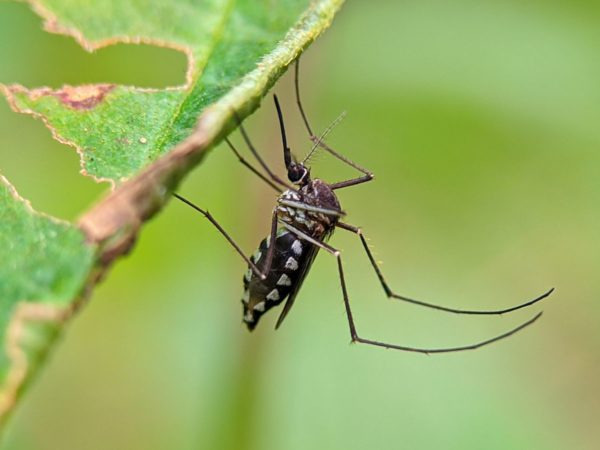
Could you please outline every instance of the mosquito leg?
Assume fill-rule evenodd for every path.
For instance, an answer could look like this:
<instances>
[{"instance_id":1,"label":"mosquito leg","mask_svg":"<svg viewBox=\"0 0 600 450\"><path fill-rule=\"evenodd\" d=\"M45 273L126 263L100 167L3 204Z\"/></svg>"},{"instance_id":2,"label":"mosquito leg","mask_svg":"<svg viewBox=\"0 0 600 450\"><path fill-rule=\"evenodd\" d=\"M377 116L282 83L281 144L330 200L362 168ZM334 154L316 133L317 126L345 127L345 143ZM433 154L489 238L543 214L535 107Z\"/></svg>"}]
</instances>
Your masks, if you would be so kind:
<instances>
[{"instance_id":1,"label":"mosquito leg","mask_svg":"<svg viewBox=\"0 0 600 450\"><path fill-rule=\"evenodd\" d=\"M322 141L313 136L311 139L314 143L325 150L338 159L352 167L363 174L363 176L348 180L330 184L330 188L334 190L368 182L374 179L374 174L349 159L336 151Z\"/></svg>"},{"instance_id":2,"label":"mosquito leg","mask_svg":"<svg viewBox=\"0 0 600 450\"><path fill-rule=\"evenodd\" d=\"M372 174L369 174L364 176L353 179L348 180L334 183L330 184L330 187L332 190L339 189L360 184L371 181L374 177Z\"/></svg>"},{"instance_id":3,"label":"mosquito leg","mask_svg":"<svg viewBox=\"0 0 600 450\"><path fill-rule=\"evenodd\" d=\"M300 57L296 60L295 67L295 87L296 101L304 123L309 135L310 135L311 139L315 136L310 126L302 104L301 99L299 84Z\"/></svg>"},{"instance_id":4,"label":"mosquito leg","mask_svg":"<svg viewBox=\"0 0 600 450\"><path fill-rule=\"evenodd\" d=\"M272 216L272 221L268 244L268 249L267 251L265 264L262 271L261 278L264 280L270 271L274 254L275 248L276 237L278 224L278 219L277 212L278 211L274 210Z\"/></svg>"},{"instance_id":5,"label":"mosquito leg","mask_svg":"<svg viewBox=\"0 0 600 450\"><path fill-rule=\"evenodd\" d=\"M290 200L282 199L278 199L278 202L280 205L287 206L297 209L312 212L323 214L329 216L337 217L341 217L345 216L345 212L337 210L322 208L306 204L306 203Z\"/></svg>"},{"instance_id":6,"label":"mosquito leg","mask_svg":"<svg viewBox=\"0 0 600 450\"><path fill-rule=\"evenodd\" d=\"M266 183L279 193L281 193L281 188L274 183L274 182L270 180L261 173L254 167L244 159L231 142L228 138L225 138L226 143L236 156L240 162L252 172L260 178Z\"/></svg>"},{"instance_id":7,"label":"mosquito leg","mask_svg":"<svg viewBox=\"0 0 600 450\"><path fill-rule=\"evenodd\" d=\"M295 227L286 222L279 220L279 223L291 232L302 239L320 248L337 257L340 253L339 251L328 244L312 237Z\"/></svg>"},{"instance_id":8,"label":"mosquito leg","mask_svg":"<svg viewBox=\"0 0 600 450\"><path fill-rule=\"evenodd\" d=\"M303 120L311 141L317 146L322 148L343 162L349 165L363 174L363 176L353 179L336 183L329 185L333 189L340 189L370 181L375 177L372 173L337 152L323 142L322 138L317 137L313 132L302 104L299 83L299 74L300 58L297 58L295 65L295 89L296 101Z\"/></svg>"},{"instance_id":9,"label":"mosquito leg","mask_svg":"<svg viewBox=\"0 0 600 450\"><path fill-rule=\"evenodd\" d=\"M369 259L372 266L375 271L384 290L388 297L421 306L457 314L482 315L499 315L510 312L530 306L548 297L554 290L554 288L535 298L524 303L508 308L497 310L468 310L445 307L414 299L399 295L393 292L388 285L377 263L374 258L361 229L338 221L337 226L343 229L354 233L358 235Z\"/></svg>"},{"instance_id":10,"label":"mosquito leg","mask_svg":"<svg viewBox=\"0 0 600 450\"><path fill-rule=\"evenodd\" d=\"M234 248L238 254L242 257L256 275L264 280L270 270L273 257L273 252L274 246L271 245L267 254L266 264L262 271L258 268L252 260L246 256L241 248L208 211L202 209L185 198L174 192L173 196L202 214L205 218L209 220ZM274 242L277 226L277 217L274 212L273 217L271 231L271 242Z\"/></svg>"},{"instance_id":11,"label":"mosquito leg","mask_svg":"<svg viewBox=\"0 0 600 450\"><path fill-rule=\"evenodd\" d=\"M235 115L240 131L245 142L248 147L253 155L257 160L261 166L269 176L274 182L285 187L289 189L295 189L288 183L282 179L273 172L271 170L262 158L252 143L239 117L236 113Z\"/></svg>"},{"instance_id":12,"label":"mosquito leg","mask_svg":"<svg viewBox=\"0 0 600 450\"><path fill-rule=\"evenodd\" d=\"M527 327L535 322L542 314L541 312L536 315L532 318L516 327L504 333L483 341L463 346L443 348L435 348L431 349L402 346L359 337L356 327L349 300L345 279L340 251L325 243L313 238L300 230L284 222L281 222L287 229L301 238L335 256L336 257L345 307L352 341L369 345L377 346L390 349L428 354L437 353L444 353L473 350L498 341L508 337Z\"/></svg>"},{"instance_id":13,"label":"mosquito leg","mask_svg":"<svg viewBox=\"0 0 600 450\"><path fill-rule=\"evenodd\" d=\"M313 136L310 140L317 141L319 146L331 154L338 159L362 173L366 176L370 176L372 180L374 178L373 174L369 171L361 166L355 163L332 148L328 145L321 141L317 138Z\"/></svg>"}]
</instances>

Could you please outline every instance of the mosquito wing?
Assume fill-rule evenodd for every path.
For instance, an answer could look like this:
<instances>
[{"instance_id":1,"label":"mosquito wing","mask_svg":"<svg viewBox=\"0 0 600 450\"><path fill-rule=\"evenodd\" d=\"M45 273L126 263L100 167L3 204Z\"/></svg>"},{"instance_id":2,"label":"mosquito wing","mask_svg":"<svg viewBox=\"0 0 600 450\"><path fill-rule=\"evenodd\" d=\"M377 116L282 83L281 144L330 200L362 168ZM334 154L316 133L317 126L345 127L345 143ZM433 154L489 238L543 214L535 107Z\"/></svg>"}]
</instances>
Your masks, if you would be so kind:
<instances>
[{"instance_id":1,"label":"mosquito wing","mask_svg":"<svg viewBox=\"0 0 600 450\"><path fill-rule=\"evenodd\" d=\"M304 260L304 264L300 269L295 283L290 292L287 300L274 328L278 329L290 310L301 287L303 282L311 267L318 252L319 248L305 241L302 242L308 247L309 247L308 254Z\"/></svg>"}]
</instances>

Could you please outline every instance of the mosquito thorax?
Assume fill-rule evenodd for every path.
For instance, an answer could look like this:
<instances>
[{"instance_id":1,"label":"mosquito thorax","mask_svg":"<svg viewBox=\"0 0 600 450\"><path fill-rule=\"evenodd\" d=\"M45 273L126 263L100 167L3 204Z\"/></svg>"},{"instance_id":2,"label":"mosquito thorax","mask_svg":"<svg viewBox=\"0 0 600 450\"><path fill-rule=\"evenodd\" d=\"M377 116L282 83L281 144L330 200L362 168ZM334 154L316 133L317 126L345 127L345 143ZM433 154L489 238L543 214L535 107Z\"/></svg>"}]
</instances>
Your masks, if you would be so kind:
<instances>
[{"instance_id":1,"label":"mosquito thorax","mask_svg":"<svg viewBox=\"0 0 600 450\"><path fill-rule=\"evenodd\" d=\"M298 190L287 190L282 193L278 200L277 213L281 220L294 226L302 229L312 234L316 233L319 234L335 226L338 217L325 214L310 209L311 207L329 210L341 211L340 204L335 194L328 184L322 180L318 179L310 180L310 181Z\"/></svg>"},{"instance_id":2,"label":"mosquito thorax","mask_svg":"<svg viewBox=\"0 0 600 450\"><path fill-rule=\"evenodd\" d=\"M320 179L314 179L309 182L300 189L300 193L302 194L304 202L317 207L332 210L336 210L341 212L341 207L338 199L334 192L331 188L328 183Z\"/></svg>"}]
</instances>

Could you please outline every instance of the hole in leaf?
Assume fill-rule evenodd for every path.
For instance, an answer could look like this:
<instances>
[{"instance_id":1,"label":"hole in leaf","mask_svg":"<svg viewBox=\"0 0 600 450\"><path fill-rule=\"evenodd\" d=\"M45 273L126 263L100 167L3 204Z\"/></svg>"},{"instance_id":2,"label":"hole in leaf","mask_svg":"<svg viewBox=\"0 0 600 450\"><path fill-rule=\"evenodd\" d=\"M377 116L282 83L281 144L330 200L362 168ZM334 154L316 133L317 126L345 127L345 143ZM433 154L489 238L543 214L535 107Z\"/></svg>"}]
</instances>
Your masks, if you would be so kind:
<instances>
[{"instance_id":1,"label":"hole in leaf","mask_svg":"<svg viewBox=\"0 0 600 450\"><path fill-rule=\"evenodd\" d=\"M42 19L33 13L27 5L1 2L0 8L0 83L19 83L31 88L45 86L57 88L65 84L75 85L90 83L111 83L149 88L159 88L181 85L185 82L187 59L184 54L176 50L147 45L116 44L91 53L84 50L72 37L47 33L42 28Z\"/></svg>"},{"instance_id":2,"label":"hole in leaf","mask_svg":"<svg viewBox=\"0 0 600 450\"><path fill-rule=\"evenodd\" d=\"M187 60L185 55L177 51L149 45L135 45L119 44L101 49L91 54L85 51L73 38L49 33L42 30L42 19L30 10L29 5L1 2L0 10L0 83L19 83L31 88L46 86L58 88L65 84L76 85L88 83L110 83L157 88L184 84ZM49 131L42 122L29 116L12 112L4 99L0 99L0 173L4 174L23 197L31 201L34 208L60 218L74 220L84 211L108 188L108 184L97 184L91 179L81 175L79 157L75 150L52 139Z\"/></svg>"},{"instance_id":3,"label":"hole in leaf","mask_svg":"<svg viewBox=\"0 0 600 450\"><path fill-rule=\"evenodd\" d=\"M73 148L66 146L51 138L49 131L40 120L33 120L31 116L13 113L3 99L0 103L0 171L15 187L21 196L31 202L34 209L62 219L74 220L94 202L108 187L107 183L97 184L91 179L80 175L79 156Z\"/></svg>"}]
</instances>

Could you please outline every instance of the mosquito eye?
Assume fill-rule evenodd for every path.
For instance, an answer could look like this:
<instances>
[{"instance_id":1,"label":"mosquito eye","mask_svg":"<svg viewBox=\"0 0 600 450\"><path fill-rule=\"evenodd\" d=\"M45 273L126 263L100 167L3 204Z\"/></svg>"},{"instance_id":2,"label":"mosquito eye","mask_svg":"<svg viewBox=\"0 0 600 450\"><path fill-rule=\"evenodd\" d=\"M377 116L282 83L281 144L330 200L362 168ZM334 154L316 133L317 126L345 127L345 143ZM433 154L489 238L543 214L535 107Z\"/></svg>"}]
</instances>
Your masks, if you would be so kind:
<instances>
[{"instance_id":1,"label":"mosquito eye","mask_svg":"<svg viewBox=\"0 0 600 450\"><path fill-rule=\"evenodd\" d=\"M298 165L293 165L295 166L290 167L288 171L288 176L289 180L293 183L295 183L301 180L305 176L306 172L306 168L303 167Z\"/></svg>"}]
</instances>

